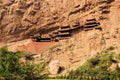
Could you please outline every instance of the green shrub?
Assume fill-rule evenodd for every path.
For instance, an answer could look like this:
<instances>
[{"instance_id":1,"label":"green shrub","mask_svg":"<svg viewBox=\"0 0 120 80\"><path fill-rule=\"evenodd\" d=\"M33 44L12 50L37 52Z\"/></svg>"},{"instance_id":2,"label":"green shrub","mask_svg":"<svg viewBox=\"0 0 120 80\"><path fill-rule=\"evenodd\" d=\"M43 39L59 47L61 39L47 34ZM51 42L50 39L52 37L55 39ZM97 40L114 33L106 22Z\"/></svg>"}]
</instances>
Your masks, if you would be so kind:
<instances>
[{"instance_id":1,"label":"green shrub","mask_svg":"<svg viewBox=\"0 0 120 80\"><path fill-rule=\"evenodd\" d=\"M108 52L114 49L112 48L109 49L104 51L108 51L106 52L110 54L103 54L103 52L102 52L95 57L91 59L90 59L80 67L76 70L75 71L71 71L68 76L68 79L76 79L78 78L82 80L90 80L87 78L92 78L92 80L97 80L95 79L104 80L117 80L117 79L119 80L120 78L120 68L115 69L117 70L112 71L108 71L108 69L111 65L113 63L117 63L120 58L119 59L120 55L120 54L112 54Z\"/></svg>"},{"instance_id":2,"label":"green shrub","mask_svg":"<svg viewBox=\"0 0 120 80\"><path fill-rule=\"evenodd\" d=\"M24 53L20 52L12 52L7 50L7 47L4 47L0 49L0 80L37 80L43 78L47 77L45 76L47 75L43 74L42 73L44 69L44 65L41 64L41 65L30 64L24 63L20 61L20 58L24 56L21 55Z\"/></svg>"}]
</instances>

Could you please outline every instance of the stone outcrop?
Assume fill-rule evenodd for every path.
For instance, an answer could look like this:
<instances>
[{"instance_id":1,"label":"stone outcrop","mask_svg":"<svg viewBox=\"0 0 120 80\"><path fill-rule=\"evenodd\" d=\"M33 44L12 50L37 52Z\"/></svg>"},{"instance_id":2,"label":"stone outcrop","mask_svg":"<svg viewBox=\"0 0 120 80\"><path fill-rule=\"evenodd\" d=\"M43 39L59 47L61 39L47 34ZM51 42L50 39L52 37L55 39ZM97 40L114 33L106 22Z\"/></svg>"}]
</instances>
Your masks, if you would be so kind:
<instances>
[{"instance_id":1,"label":"stone outcrop","mask_svg":"<svg viewBox=\"0 0 120 80\"><path fill-rule=\"evenodd\" d=\"M56 75L54 74L58 74L60 66L60 64L59 60L53 60L55 61L51 61L49 65L49 69L50 73Z\"/></svg>"}]
</instances>

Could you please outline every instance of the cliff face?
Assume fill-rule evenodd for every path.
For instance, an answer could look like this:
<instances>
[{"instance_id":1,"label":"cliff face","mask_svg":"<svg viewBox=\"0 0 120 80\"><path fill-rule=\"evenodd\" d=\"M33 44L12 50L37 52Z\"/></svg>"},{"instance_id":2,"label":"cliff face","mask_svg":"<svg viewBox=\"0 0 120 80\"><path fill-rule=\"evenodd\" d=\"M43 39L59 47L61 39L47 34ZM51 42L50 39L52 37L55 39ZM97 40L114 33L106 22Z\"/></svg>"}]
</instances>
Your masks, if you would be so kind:
<instances>
[{"instance_id":1,"label":"cliff face","mask_svg":"<svg viewBox=\"0 0 120 80\"><path fill-rule=\"evenodd\" d=\"M73 0L75 1L69 0L1 0L0 3L0 40L3 41L13 41L18 40L25 39L29 37L28 35L32 33L35 34L39 32L39 33L44 34L50 32L50 31L55 29L60 26L66 24L72 24L77 21L82 21L90 17L93 17L100 21L103 28L108 31L107 29L112 29L112 30L117 28L119 24L119 15L120 17L119 10L120 4L119 0L78 0Z\"/></svg>"}]
</instances>

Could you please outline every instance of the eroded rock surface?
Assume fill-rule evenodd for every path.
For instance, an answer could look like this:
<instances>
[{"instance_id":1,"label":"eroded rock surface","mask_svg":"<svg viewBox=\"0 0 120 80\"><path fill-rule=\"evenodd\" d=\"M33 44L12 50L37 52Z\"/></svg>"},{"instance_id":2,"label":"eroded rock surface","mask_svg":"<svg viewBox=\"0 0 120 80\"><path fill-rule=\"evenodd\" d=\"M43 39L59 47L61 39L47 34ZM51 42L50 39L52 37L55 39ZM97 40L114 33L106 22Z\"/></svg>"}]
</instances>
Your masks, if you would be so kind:
<instances>
[{"instance_id":1,"label":"eroded rock surface","mask_svg":"<svg viewBox=\"0 0 120 80\"><path fill-rule=\"evenodd\" d=\"M51 61L49 65L49 70L51 74L58 74L58 73L60 66L60 61L58 60L53 60L55 61Z\"/></svg>"},{"instance_id":2,"label":"eroded rock surface","mask_svg":"<svg viewBox=\"0 0 120 80\"><path fill-rule=\"evenodd\" d=\"M113 32L118 27L119 23L119 11L120 7L119 0L78 0L71 1L69 0L5 0L1 0L0 3L0 36L1 34L0 39L2 41L11 41L20 40L24 39L29 38L29 34L34 33L32 34L37 34L38 32L42 34L46 34L50 32L56 28L64 24L72 24L72 22L77 21L82 21L90 17L94 17L98 19L101 23L103 28L109 32L109 31L111 28ZM114 26L114 30L113 28ZM105 21L106 20L108 21Z\"/></svg>"}]
</instances>

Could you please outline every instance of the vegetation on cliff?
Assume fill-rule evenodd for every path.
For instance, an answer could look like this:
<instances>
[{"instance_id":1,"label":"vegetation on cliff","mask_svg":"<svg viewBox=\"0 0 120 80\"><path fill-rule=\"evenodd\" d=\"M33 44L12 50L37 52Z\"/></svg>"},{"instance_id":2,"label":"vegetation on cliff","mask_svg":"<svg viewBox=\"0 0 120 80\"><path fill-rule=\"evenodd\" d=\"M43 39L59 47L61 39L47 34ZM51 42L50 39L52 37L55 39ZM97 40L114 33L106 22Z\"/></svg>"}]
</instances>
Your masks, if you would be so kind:
<instances>
[{"instance_id":1,"label":"vegetation on cliff","mask_svg":"<svg viewBox=\"0 0 120 80\"><path fill-rule=\"evenodd\" d=\"M120 55L119 53L115 53L115 48L113 47L111 47L103 51L94 57L88 60L81 66L75 70L69 72L69 75L65 76L58 76L53 78L56 79L68 79L72 80L76 79L83 80L92 80L96 79L105 80L119 80L120 78ZM12 52L8 51L6 47L4 47L0 49L0 80L39 80L47 78L52 78L45 76L48 74L43 74L44 72L44 68L46 68L42 65L37 65L33 64L25 63L20 60L21 57L23 57L23 53L21 52Z\"/></svg>"},{"instance_id":2,"label":"vegetation on cliff","mask_svg":"<svg viewBox=\"0 0 120 80\"><path fill-rule=\"evenodd\" d=\"M37 65L33 64L25 63L20 60L21 57L23 57L23 53L21 52L11 52L7 50L7 47L4 47L0 49L0 80L36 80L40 79L45 78L45 75L43 74L42 73L44 69L44 66L42 65Z\"/></svg>"},{"instance_id":3,"label":"vegetation on cliff","mask_svg":"<svg viewBox=\"0 0 120 80\"><path fill-rule=\"evenodd\" d=\"M119 80L120 78L120 64L119 66L120 62L120 54L118 54L114 53L114 47L110 47L109 49L105 50L100 53L95 57L90 59L80 67L76 70L75 71L71 71L69 74L68 78L73 79L79 78L80 80L83 79L89 80L90 79L108 80Z\"/></svg>"}]
</instances>

